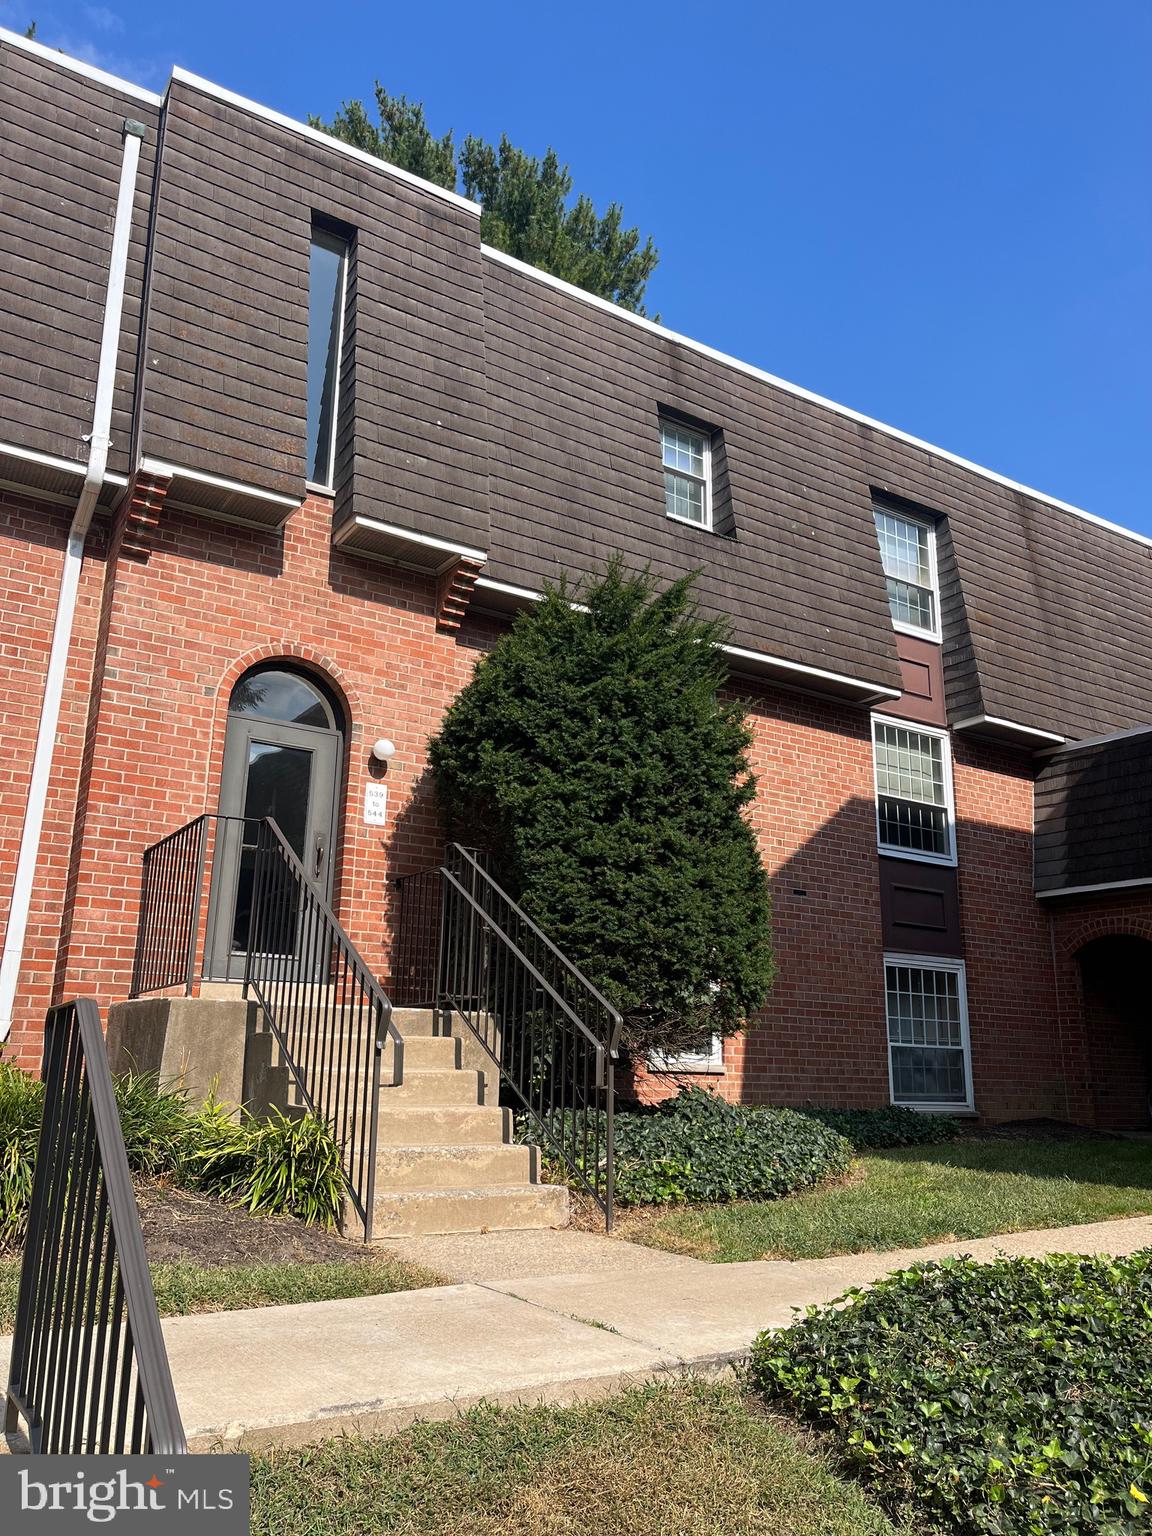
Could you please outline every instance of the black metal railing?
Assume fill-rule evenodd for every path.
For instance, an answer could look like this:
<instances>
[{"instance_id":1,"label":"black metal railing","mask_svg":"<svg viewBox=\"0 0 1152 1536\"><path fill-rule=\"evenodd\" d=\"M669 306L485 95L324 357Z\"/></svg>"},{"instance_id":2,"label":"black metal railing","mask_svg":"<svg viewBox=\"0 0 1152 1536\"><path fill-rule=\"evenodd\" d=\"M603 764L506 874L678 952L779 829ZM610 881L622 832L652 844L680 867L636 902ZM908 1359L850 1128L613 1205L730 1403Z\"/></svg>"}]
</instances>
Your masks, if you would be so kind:
<instances>
[{"instance_id":1,"label":"black metal railing","mask_svg":"<svg viewBox=\"0 0 1152 1536\"><path fill-rule=\"evenodd\" d=\"M328 1124L341 1147L351 1200L369 1241L372 1233L379 1096L385 1056L393 1083L402 1080L403 1043L391 1020L392 1004L273 820L206 813L144 851L141 906L131 996L178 986L191 995L197 980L225 963L234 979L243 979L244 995L254 997L279 1046L301 1104Z\"/></svg>"},{"instance_id":2,"label":"black metal railing","mask_svg":"<svg viewBox=\"0 0 1152 1536\"><path fill-rule=\"evenodd\" d=\"M148 848L143 855L140 908L130 996L181 986L190 995L198 972L198 939L204 928L201 917L210 847L219 817L202 815Z\"/></svg>"},{"instance_id":3,"label":"black metal railing","mask_svg":"<svg viewBox=\"0 0 1152 1536\"><path fill-rule=\"evenodd\" d=\"M32 1452L51 1454L177 1454L187 1450L156 1306L97 1007L91 1000L83 999L50 1009L46 1022L44 1066L45 1096L14 1329L5 1420L6 1433L15 1435L23 1419Z\"/></svg>"},{"instance_id":4,"label":"black metal railing","mask_svg":"<svg viewBox=\"0 0 1152 1536\"><path fill-rule=\"evenodd\" d=\"M395 1005L403 1007L430 1007L436 1002L442 908L441 871L433 867L397 877L394 882L395 895L392 920L394 938L390 977L390 991Z\"/></svg>"},{"instance_id":5,"label":"black metal railing","mask_svg":"<svg viewBox=\"0 0 1152 1536\"><path fill-rule=\"evenodd\" d=\"M594 1199L611 1229L614 1203L614 1073L622 1016L490 876L473 853L453 843L440 870L442 903L437 986L437 1004L460 1016L499 1068L501 1084L514 1109L526 1115L543 1139L545 1150L562 1161L570 1177Z\"/></svg>"},{"instance_id":6,"label":"black metal railing","mask_svg":"<svg viewBox=\"0 0 1152 1536\"><path fill-rule=\"evenodd\" d=\"M370 1241L372 1234L382 1059L390 1047L391 1082L400 1083L403 1071L403 1042L391 1019L392 1005L273 819L262 820L257 831L248 950L245 961L245 994L254 996L280 1046L303 1106L329 1124L342 1149L350 1196Z\"/></svg>"}]
</instances>

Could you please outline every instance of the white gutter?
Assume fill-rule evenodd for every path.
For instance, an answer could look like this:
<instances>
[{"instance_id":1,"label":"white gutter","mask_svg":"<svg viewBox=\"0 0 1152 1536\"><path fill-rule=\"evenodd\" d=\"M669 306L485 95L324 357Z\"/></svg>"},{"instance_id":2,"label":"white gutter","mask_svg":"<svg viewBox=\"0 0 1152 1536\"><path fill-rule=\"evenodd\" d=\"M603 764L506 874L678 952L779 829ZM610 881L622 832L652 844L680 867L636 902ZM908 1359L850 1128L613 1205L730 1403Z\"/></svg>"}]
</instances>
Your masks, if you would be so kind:
<instances>
[{"instance_id":1,"label":"white gutter","mask_svg":"<svg viewBox=\"0 0 1152 1536\"><path fill-rule=\"evenodd\" d=\"M130 232L143 125L129 119L123 126L123 155L116 208L87 469L68 535L23 826L0 967L0 1043L10 1034L45 814L86 538L106 476L116 365L120 339Z\"/></svg>"}]
</instances>

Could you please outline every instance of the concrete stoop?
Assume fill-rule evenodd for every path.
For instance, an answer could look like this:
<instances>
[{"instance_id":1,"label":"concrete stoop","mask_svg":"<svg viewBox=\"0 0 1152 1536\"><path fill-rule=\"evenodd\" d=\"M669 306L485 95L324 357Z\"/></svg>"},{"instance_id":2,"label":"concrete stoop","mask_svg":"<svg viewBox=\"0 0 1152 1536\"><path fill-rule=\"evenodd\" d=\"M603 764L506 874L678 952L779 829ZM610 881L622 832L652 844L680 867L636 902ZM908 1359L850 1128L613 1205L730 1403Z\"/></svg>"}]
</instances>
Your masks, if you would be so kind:
<instances>
[{"instance_id":1,"label":"concrete stoop","mask_svg":"<svg viewBox=\"0 0 1152 1536\"><path fill-rule=\"evenodd\" d=\"M569 1204L567 1189L540 1183L538 1149L512 1142L512 1114L497 1104L497 1084L491 1062L470 1032L453 1033L450 1021L431 1008L394 1010L393 1020L403 1041L402 1080L393 1085L394 1047L385 1049L377 1141L374 1237L380 1239L556 1227L568 1222ZM273 1106L301 1112L302 1102L275 1040L254 1004L241 999L239 986L212 983L199 998L148 998L115 1005L110 1014L108 1042L114 1069L154 1070L165 1082L180 1081L196 1099L212 1091L226 1104L246 1103L258 1113ZM315 1011L335 1038L363 1028L362 1020L332 1018L322 1004ZM349 1203L344 1224L350 1236L360 1229L360 1220Z\"/></svg>"},{"instance_id":2,"label":"concrete stoop","mask_svg":"<svg viewBox=\"0 0 1152 1536\"><path fill-rule=\"evenodd\" d=\"M430 1009L397 1009L392 1018L403 1039L403 1082L382 1088L378 1132L376 1196L373 1217L375 1239L556 1227L566 1224L570 1213L567 1189L540 1183L538 1149L512 1142L512 1115L495 1103L495 1085L477 1058L480 1048L472 1039L451 1033L451 1023Z\"/></svg>"}]
</instances>

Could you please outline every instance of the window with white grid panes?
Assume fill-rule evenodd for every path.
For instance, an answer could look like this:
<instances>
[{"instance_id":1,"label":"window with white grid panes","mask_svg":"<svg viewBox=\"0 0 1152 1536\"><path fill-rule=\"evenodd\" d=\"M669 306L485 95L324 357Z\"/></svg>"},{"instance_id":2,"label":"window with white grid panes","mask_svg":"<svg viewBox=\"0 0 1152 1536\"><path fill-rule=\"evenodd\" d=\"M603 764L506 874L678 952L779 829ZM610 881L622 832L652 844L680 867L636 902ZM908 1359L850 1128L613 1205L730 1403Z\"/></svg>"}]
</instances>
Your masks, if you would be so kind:
<instances>
[{"instance_id":1,"label":"window with white grid panes","mask_svg":"<svg viewBox=\"0 0 1152 1536\"><path fill-rule=\"evenodd\" d=\"M671 518L708 529L712 527L711 445L708 435L669 420L660 420L662 461L664 470L667 515Z\"/></svg>"},{"instance_id":2,"label":"window with white grid panes","mask_svg":"<svg viewBox=\"0 0 1152 1536\"><path fill-rule=\"evenodd\" d=\"M885 984L892 1099L897 1104L915 1107L968 1108L972 1103L964 969L962 962L891 956L885 957Z\"/></svg>"},{"instance_id":3,"label":"window with white grid panes","mask_svg":"<svg viewBox=\"0 0 1152 1536\"><path fill-rule=\"evenodd\" d=\"M935 862L955 863L954 814L949 744L946 733L873 717L873 736L879 848L884 851Z\"/></svg>"},{"instance_id":4,"label":"window with white grid panes","mask_svg":"<svg viewBox=\"0 0 1152 1536\"><path fill-rule=\"evenodd\" d=\"M936 531L933 523L904 515L876 505L874 515L893 624L899 630L933 640L940 639L938 584L936 552Z\"/></svg>"}]
</instances>

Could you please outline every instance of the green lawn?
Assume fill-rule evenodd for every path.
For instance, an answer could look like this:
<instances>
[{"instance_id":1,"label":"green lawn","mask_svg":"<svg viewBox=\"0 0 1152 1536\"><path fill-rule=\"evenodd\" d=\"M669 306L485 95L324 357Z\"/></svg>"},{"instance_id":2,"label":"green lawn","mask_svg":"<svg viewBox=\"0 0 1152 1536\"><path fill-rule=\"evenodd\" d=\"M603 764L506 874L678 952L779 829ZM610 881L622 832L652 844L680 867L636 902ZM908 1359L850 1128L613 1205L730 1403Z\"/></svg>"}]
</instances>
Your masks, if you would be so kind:
<instances>
[{"instance_id":1,"label":"green lawn","mask_svg":"<svg viewBox=\"0 0 1152 1536\"><path fill-rule=\"evenodd\" d=\"M1152 1144L1087 1138L1069 1141L973 1139L936 1146L899 1149L862 1156L846 1183L773 1201L690 1208L671 1208L625 1213L618 1235L655 1247L721 1262L777 1257L800 1258L905 1247L1152 1213Z\"/></svg>"},{"instance_id":2,"label":"green lawn","mask_svg":"<svg viewBox=\"0 0 1152 1536\"><path fill-rule=\"evenodd\" d=\"M441 1277L414 1265L380 1255L362 1261L204 1267L185 1263L153 1264L152 1271L159 1312L163 1316L233 1310L384 1294L443 1283ZM11 1332L14 1323L19 1283L19 1261L0 1260L0 1333Z\"/></svg>"},{"instance_id":3,"label":"green lawn","mask_svg":"<svg viewBox=\"0 0 1152 1536\"><path fill-rule=\"evenodd\" d=\"M591 1405L506 1409L484 1406L448 1423L420 1424L390 1439L341 1438L313 1447L252 1457L253 1536L501 1536L897 1536L904 1528L892 1524L860 1490L838 1476L822 1452L731 1384L676 1381L637 1389Z\"/></svg>"}]
</instances>

